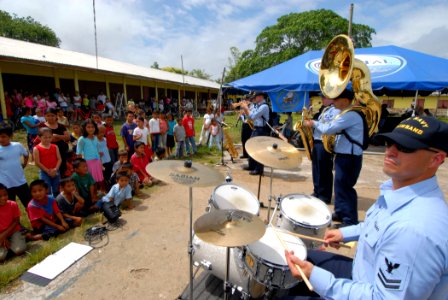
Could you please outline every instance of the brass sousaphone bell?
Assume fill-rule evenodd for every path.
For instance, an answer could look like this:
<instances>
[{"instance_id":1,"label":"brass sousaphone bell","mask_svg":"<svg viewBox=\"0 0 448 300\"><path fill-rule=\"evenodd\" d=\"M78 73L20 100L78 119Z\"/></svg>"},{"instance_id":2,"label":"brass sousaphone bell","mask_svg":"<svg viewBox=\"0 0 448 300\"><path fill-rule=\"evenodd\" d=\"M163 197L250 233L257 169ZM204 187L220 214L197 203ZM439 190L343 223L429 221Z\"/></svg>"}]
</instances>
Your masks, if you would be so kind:
<instances>
[{"instance_id":1,"label":"brass sousaphone bell","mask_svg":"<svg viewBox=\"0 0 448 300\"><path fill-rule=\"evenodd\" d=\"M346 35L338 35L332 39L326 49L321 61L321 65L319 73L319 82L321 90L324 96L331 99L337 98L346 88L350 81L352 82L352 88L355 95L355 105L339 113L335 118L339 117L351 110L359 110L364 113L369 129L369 136L372 136L377 129L380 118L381 110L381 105L378 99L373 93L371 86L371 80L370 71L365 63L358 59L354 58L354 48L352 40ZM330 153L334 153L334 149L335 135L327 135L323 134L322 140L325 150Z\"/></svg>"}]
</instances>

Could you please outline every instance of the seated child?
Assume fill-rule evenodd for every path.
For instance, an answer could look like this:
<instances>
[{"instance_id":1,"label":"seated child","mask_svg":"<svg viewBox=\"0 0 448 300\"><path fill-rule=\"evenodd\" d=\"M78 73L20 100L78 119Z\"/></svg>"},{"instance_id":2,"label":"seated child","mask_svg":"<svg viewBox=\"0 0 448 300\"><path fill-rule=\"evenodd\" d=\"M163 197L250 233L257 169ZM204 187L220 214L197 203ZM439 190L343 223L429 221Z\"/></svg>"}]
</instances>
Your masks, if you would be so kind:
<instances>
[{"instance_id":1,"label":"seated child","mask_svg":"<svg viewBox=\"0 0 448 300\"><path fill-rule=\"evenodd\" d=\"M76 188L80 196L80 197L84 199L84 206L81 212L82 215L86 215L90 213L99 210L95 204L97 200L97 194L95 181L88 171L86 160L81 158L73 160L73 168L75 173L72 175L72 179L74 180Z\"/></svg>"},{"instance_id":2,"label":"seated child","mask_svg":"<svg viewBox=\"0 0 448 300\"><path fill-rule=\"evenodd\" d=\"M77 216L83 207L84 205L84 199L82 199L76 191L75 183L72 178L65 178L60 181L60 188L61 192L56 199L59 209L67 223L71 224L74 226L80 226L83 220L82 217Z\"/></svg>"},{"instance_id":3,"label":"seated child","mask_svg":"<svg viewBox=\"0 0 448 300\"><path fill-rule=\"evenodd\" d=\"M50 195L48 195L48 186L46 182L40 179L31 182L30 187L32 198L28 205L27 209L28 215L34 232L36 235L32 238L36 240L40 239L47 240L48 239L66 231L69 227L59 210L56 200Z\"/></svg>"},{"instance_id":4,"label":"seated child","mask_svg":"<svg viewBox=\"0 0 448 300\"><path fill-rule=\"evenodd\" d=\"M123 164L128 162L128 155L127 151L123 150L120 150L118 153L118 160L113 164L112 171L112 175L114 175ZM116 181L111 181L114 182Z\"/></svg>"},{"instance_id":5,"label":"seated child","mask_svg":"<svg viewBox=\"0 0 448 300\"><path fill-rule=\"evenodd\" d=\"M98 201L97 206L102 207L105 202L113 202L119 208L123 202L126 202L127 208L131 209L134 208L132 201L132 189L129 183L129 176L127 172L117 172L116 177L117 183L113 185L107 195L103 197L101 201Z\"/></svg>"},{"instance_id":6,"label":"seated child","mask_svg":"<svg viewBox=\"0 0 448 300\"><path fill-rule=\"evenodd\" d=\"M150 186L152 185L152 177L147 173L146 168L149 162L149 160L145 153L145 144L139 141L136 141L134 145L135 152L131 157L131 163L133 166L134 171L136 172L139 178L140 182L141 183L145 185Z\"/></svg>"},{"instance_id":7,"label":"seated child","mask_svg":"<svg viewBox=\"0 0 448 300\"><path fill-rule=\"evenodd\" d=\"M8 249L12 250L17 256L24 253L27 247L25 237L21 234L20 229L20 211L18 206L15 201L8 200L8 194L6 186L0 183L0 263L6 259L8 253Z\"/></svg>"},{"instance_id":8,"label":"seated child","mask_svg":"<svg viewBox=\"0 0 448 300\"><path fill-rule=\"evenodd\" d=\"M140 186L139 179L138 175L133 171L133 167L131 163L125 163L119 170L118 172L126 172L129 176L130 177L129 182L130 187L131 185L132 191L132 195L138 195L139 193Z\"/></svg>"}]
</instances>

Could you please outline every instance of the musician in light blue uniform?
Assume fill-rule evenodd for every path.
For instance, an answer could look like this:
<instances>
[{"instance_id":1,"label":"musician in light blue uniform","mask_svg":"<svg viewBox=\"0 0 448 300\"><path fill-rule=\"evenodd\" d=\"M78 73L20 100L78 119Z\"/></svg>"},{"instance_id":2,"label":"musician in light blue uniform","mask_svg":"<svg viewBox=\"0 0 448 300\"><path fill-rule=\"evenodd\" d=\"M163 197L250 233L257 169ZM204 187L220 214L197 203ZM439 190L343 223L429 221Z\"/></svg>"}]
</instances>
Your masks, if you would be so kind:
<instances>
[{"instance_id":1,"label":"musician in light blue uniform","mask_svg":"<svg viewBox=\"0 0 448 300\"><path fill-rule=\"evenodd\" d=\"M241 106L245 113L249 118L253 120L254 124L254 128L251 137L262 136L268 136L270 131L269 127L265 124L269 121L269 104L265 101L266 93L262 92L256 92L253 99L254 106L251 111L246 104L242 104ZM259 163L249 156L249 164L247 170L250 170L250 175L259 175L263 173L264 167L263 165Z\"/></svg>"},{"instance_id":2,"label":"musician in light blue uniform","mask_svg":"<svg viewBox=\"0 0 448 300\"><path fill-rule=\"evenodd\" d=\"M358 241L356 254L353 262L339 255L324 251L309 251L307 261L302 261L286 250L285 255L294 278L302 278L294 265L299 265L320 297L327 299L402 299L411 300L448 298L448 205L438 184L436 174L439 167L443 164L448 152L448 124L431 117L414 117L402 121L392 132L378 135L387 144L382 171L392 178L381 185L379 198L367 212L365 221L357 225L327 231L324 238L329 245L339 242ZM304 295L305 291L296 290L297 295ZM303 299L303 297L296 297L290 299Z\"/></svg>"},{"instance_id":3,"label":"musician in light blue uniform","mask_svg":"<svg viewBox=\"0 0 448 300\"><path fill-rule=\"evenodd\" d=\"M334 155L326 151L322 143L322 132L316 127L313 133L313 147L311 155L312 155L312 173L314 190L312 195L330 205L333 192L333 157ZM317 122L325 124L330 122L341 112L332 105L325 108L319 116Z\"/></svg>"},{"instance_id":4,"label":"musician in light blue uniform","mask_svg":"<svg viewBox=\"0 0 448 300\"><path fill-rule=\"evenodd\" d=\"M363 121L357 112L350 111L338 115L330 122L326 123L312 120L304 122L305 126L312 126L323 134L337 134L334 147L335 157L334 161L335 167L335 177L334 184L335 202L334 200L335 210L333 216L333 221L343 222L337 226L344 226L358 224L357 201L357 193L354 188L360 173L362 166L362 159L363 149L359 146L363 144ZM333 100L334 107L342 112L350 108L352 100L354 96L353 92L346 90L339 95L339 97ZM345 130L345 134L341 133Z\"/></svg>"}]
</instances>

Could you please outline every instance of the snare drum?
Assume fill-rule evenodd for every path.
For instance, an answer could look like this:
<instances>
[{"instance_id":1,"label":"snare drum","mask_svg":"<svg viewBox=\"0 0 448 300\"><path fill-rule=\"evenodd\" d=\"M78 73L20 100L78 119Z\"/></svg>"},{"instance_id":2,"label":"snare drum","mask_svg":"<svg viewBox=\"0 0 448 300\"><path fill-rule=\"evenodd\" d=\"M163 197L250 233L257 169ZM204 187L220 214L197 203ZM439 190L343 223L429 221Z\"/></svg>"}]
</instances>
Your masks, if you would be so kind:
<instances>
[{"instance_id":1,"label":"snare drum","mask_svg":"<svg viewBox=\"0 0 448 300\"><path fill-rule=\"evenodd\" d=\"M331 221L331 213L326 204L318 198L302 194L291 194L286 196L281 200L280 207L280 214L278 219L277 226L286 230L289 231L305 235L323 238L326 229ZM315 249L320 247L322 243L306 240L305 243L309 249Z\"/></svg>"},{"instance_id":2,"label":"snare drum","mask_svg":"<svg viewBox=\"0 0 448 300\"><path fill-rule=\"evenodd\" d=\"M232 184L223 184L218 186L214 189L213 193L209 202L209 207L210 211L214 209L220 210L223 209L235 209L244 211L255 215L259 215L260 204L257 198L250 192L239 186Z\"/></svg>"},{"instance_id":3,"label":"snare drum","mask_svg":"<svg viewBox=\"0 0 448 300\"><path fill-rule=\"evenodd\" d=\"M307 250L305 244L298 238L287 233L279 232L275 233L273 227L268 227L263 237L257 241L244 247L243 256L244 262L249 271L254 279L260 283L272 288L285 289L289 289L297 284L298 280L293 277L289 269L284 253L285 250L277 235L281 238L287 246L289 250L293 250L295 255L300 259L305 260L307 256Z\"/></svg>"}]
</instances>

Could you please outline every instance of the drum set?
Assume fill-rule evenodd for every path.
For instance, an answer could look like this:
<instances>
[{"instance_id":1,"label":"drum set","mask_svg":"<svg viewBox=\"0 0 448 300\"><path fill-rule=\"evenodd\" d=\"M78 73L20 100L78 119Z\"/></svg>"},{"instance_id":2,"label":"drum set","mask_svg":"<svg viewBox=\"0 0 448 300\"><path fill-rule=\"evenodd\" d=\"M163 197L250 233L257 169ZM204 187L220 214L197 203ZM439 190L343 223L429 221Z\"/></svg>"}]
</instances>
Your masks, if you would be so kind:
<instances>
[{"instance_id":1,"label":"drum set","mask_svg":"<svg viewBox=\"0 0 448 300\"><path fill-rule=\"evenodd\" d=\"M164 181L189 186L190 220L188 252L190 260L189 300L194 299L193 288L193 266L199 267L224 281L224 295L227 300L234 291L238 291L243 299L278 296L285 295L289 289L298 284L298 280L292 277L284 254L284 250L293 250L295 255L303 260L307 258L307 250L319 248L323 242L322 237L331 220L331 212L324 202L314 197L302 194L292 194L275 198L272 194L272 170L270 180L270 190L268 216L265 223L259 218L260 202L251 192L231 182L224 183L224 177L217 170L189 161L157 161L147 166L147 171L155 177ZM254 137L247 142L246 149L253 158L270 168L289 169L297 168L300 163L300 154L296 148L283 141L269 137ZM193 229L192 212L192 187L217 185L210 198L207 212L196 220ZM272 198L276 202L271 219L269 215ZM306 277L302 276L308 288L313 289ZM277 210L277 218L274 222Z\"/></svg>"}]
</instances>

